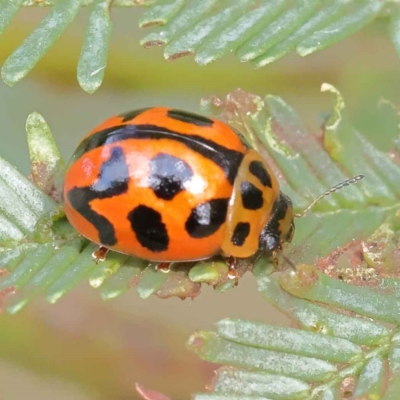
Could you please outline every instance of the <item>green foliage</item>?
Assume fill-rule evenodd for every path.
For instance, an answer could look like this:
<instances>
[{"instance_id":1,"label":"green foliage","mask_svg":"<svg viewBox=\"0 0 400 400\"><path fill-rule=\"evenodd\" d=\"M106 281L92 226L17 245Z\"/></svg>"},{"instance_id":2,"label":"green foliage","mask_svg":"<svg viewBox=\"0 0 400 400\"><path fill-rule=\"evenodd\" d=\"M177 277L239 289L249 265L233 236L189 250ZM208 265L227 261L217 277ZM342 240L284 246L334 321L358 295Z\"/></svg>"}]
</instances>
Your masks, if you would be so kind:
<instances>
[{"instance_id":1,"label":"green foliage","mask_svg":"<svg viewBox=\"0 0 400 400\"><path fill-rule=\"evenodd\" d=\"M315 212L297 221L294 243L287 250L288 255L305 263L312 263L318 257L326 256L337 248L345 245L355 238L365 238L372 234L385 219L395 214L398 209L398 190L396 182L400 173L400 167L386 154L374 148L351 124L345 110L343 100L338 92L331 85L324 84L322 90L329 90L335 94L336 100L334 111L325 123L323 135L317 139L315 135L305 129L295 112L281 98L267 95L265 99L239 91L232 93L222 105L220 100L213 98L203 101L204 109L225 120L241 132L245 132L253 146L259 150L270 163L281 170L281 189L292 198L295 208L299 211L303 209L322 192L351 176L363 174L367 177L358 185L354 185L325 199L314 207Z\"/></svg>"},{"instance_id":2,"label":"green foliage","mask_svg":"<svg viewBox=\"0 0 400 400\"><path fill-rule=\"evenodd\" d=\"M83 89L89 93L95 92L102 83L107 62L108 50L108 43L111 35L112 25L109 13L109 8L112 0L96 0L92 4L88 27L81 54L78 63L78 82ZM93 57L94 53L97 56Z\"/></svg>"},{"instance_id":3,"label":"green foliage","mask_svg":"<svg viewBox=\"0 0 400 400\"><path fill-rule=\"evenodd\" d=\"M356 2L344 0L222 0L153 0L114 0L0 0L0 34L9 25L21 6L54 6L41 23L9 57L5 62L1 72L3 80L11 86L25 77L56 41L77 15L81 6L91 6L89 24L78 64L78 82L87 93L93 93L102 83L107 62L108 46L112 28L110 6L148 6L138 23L140 27L155 27L140 42L143 46L165 45L164 56L169 60L192 54L199 65L206 65L234 51L241 62L249 61L258 68L271 63L294 51L303 56L325 48L356 32L380 16L390 17L389 34L397 51L400 55L399 4L392 0L360 0Z\"/></svg>"},{"instance_id":4,"label":"green foliage","mask_svg":"<svg viewBox=\"0 0 400 400\"><path fill-rule=\"evenodd\" d=\"M253 272L257 278L259 291L265 300L288 316L297 328L285 328L247 321L226 319L217 323L217 332L197 332L188 340L188 348L205 360L226 365L218 369L211 394L196 394L193 399L274 399L338 399L360 396L367 398L398 399L400 357L398 327L400 320L400 293L398 289L400 282L394 263L382 269L383 257L375 257L373 262L369 264L374 273L379 272L380 276L364 274L368 268L365 264L361 269L347 264L347 271L360 274L358 281L350 279L351 284L332 278L309 265L299 265L295 274L292 270L272 277L259 265ZM386 252L386 243L380 231L364 241L365 249L376 247ZM399 215L384 227L387 232L397 232L391 236L398 250L399 240Z\"/></svg>"},{"instance_id":5,"label":"green foliage","mask_svg":"<svg viewBox=\"0 0 400 400\"><path fill-rule=\"evenodd\" d=\"M256 272L260 293L268 302L282 311L297 325L297 329L276 327L265 324L226 319L217 323L217 332L197 332L189 339L188 347L205 360L228 365L219 369L213 385L213 394L195 394L194 399L212 399L231 398L252 399L256 398L281 399L337 399L359 396L374 398L394 399L398 398L399 366L399 341L397 328L381 324L387 322L398 325L400 321L398 293L376 292L378 284L361 287L356 287L323 275L314 268L300 267L296 274L292 273L270 279L260 267Z\"/></svg>"},{"instance_id":6,"label":"green foliage","mask_svg":"<svg viewBox=\"0 0 400 400\"><path fill-rule=\"evenodd\" d=\"M2 68L2 76L4 81L8 84L14 84L23 78L31 70L50 48L61 35L77 15L82 4L82 0L65 0L56 2L52 10L28 38L27 37L21 46L16 49L6 61ZM9 16L12 16L12 12L10 12Z\"/></svg>"},{"instance_id":7,"label":"green foliage","mask_svg":"<svg viewBox=\"0 0 400 400\"><path fill-rule=\"evenodd\" d=\"M337 104L324 126L324 135L317 140L304 129L291 109L280 99L268 95L265 101L253 96L253 102L243 100L244 93L237 91L219 111L221 103L211 98L207 104L237 127L257 134L252 143L257 146L257 138L267 147L268 155L285 173L287 191L303 188L299 193L312 190L315 183L346 171L351 174L364 173L366 177L362 184L342 192L330 200L339 201L344 209L334 212L338 205L321 204L319 212L305 217L300 221L295 243L286 252L297 262L296 272L289 269L282 273L272 275L262 262L257 264L253 272L257 280L259 292L267 302L288 316L295 328L278 327L249 321L226 319L216 323L216 332L197 331L188 341L188 348L203 359L220 365L208 393L200 393L193 396L194 400L255 399L287 400L316 399L369 398L397 399L400 379L398 326L400 322L400 279L398 269L398 250L400 242L400 219L397 182L399 174L398 154L395 150L389 157L371 146L349 122L343 100L334 87L324 84L323 89L335 93ZM246 119L238 118L237 110L244 107L252 114ZM270 133L275 132L289 147L284 146ZM272 115L263 120L265 105ZM320 256L313 266L308 264ZM287 156L291 162L284 166ZM319 146L322 140L324 149Z\"/></svg>"}]
</instances>

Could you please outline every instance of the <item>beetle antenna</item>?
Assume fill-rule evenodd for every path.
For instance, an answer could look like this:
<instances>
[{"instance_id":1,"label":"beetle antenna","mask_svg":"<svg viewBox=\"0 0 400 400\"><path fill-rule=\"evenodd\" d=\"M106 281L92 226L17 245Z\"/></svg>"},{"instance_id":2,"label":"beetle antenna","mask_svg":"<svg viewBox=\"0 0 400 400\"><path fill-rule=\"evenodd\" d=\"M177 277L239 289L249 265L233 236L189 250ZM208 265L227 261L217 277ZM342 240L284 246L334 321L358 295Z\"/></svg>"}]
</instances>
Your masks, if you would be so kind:
<instances>
[{"instance_id":1,"label":"beetle antenna","mask_svg":"<svg viewBox=\"0 0 400 400\"><path fill-rule=\"evenodd\" d=\"M322 199L331 194L345 187L358 182L364 178L364 175L357 175L342 182L334 186L316 198L306 209L299 213L295 214L295 217L300 218L304 216L314 205Z\"/></svg>"},{"instance_id":2,"label":"beetle antenna","mask_svg":"<svg viewBox=\"0 0 400 400\"><path fill-rule=\"evenodd\" d=\"M295 271L297 271L296 265L295 265L293 261L289 258L282 252L282 257L287 264Z\"/></svg>"}]
</instances>

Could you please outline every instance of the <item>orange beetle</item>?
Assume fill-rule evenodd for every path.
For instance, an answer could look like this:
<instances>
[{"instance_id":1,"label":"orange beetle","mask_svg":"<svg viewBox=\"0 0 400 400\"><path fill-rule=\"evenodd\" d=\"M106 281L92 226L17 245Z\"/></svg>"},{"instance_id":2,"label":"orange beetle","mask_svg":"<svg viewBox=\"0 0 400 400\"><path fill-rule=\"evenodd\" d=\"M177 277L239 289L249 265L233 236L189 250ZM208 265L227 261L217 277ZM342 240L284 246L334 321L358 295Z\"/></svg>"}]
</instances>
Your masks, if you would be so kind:
<instances>
[{"instance_id":1,"label":"orange beetle","mask_svg":"<svg viewBox=\"0 0 400 400\"><path fill-rule=\"evenodd\" d=\"M63 191L65 213L72 226L85 237L105 248L159 263L166 269L171 262L184 262L206 259L219 254L229 259L230 277L236 277L235 264L237 258L248 258L259 252L272 253L281 248L283 243L291 241L294 231L292 202L280 191L278 181L268 165L259 153L249 147L243 138L230 127L220 121L191 113L168 108L157 107L133 111L110 118L87 135L75 151L66 174ZM99 259L105 251L99 251L95 254Z\"/></svg>"}]
</instances>

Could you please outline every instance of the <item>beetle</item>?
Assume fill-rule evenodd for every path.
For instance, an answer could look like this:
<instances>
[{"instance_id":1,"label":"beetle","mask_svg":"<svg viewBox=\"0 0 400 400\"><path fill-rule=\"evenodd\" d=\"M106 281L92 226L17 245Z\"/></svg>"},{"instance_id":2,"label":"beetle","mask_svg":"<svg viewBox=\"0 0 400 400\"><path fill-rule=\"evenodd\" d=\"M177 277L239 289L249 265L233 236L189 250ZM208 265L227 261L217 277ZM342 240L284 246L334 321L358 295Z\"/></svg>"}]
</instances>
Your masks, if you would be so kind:
<instances>
[{"instance_id":1,"label":"beetle","mask_svg":"<svg viewBox=\"0 0 400 400\"><path fill-rule=\"evenodd\" d=\"M228 260L230 278L237 278L236 259L246 259L256 254L270 253L275 258L282 245L291 241L294 234L294 214L291 199L281 192L278 180L260 153L250 147L241 134L221 121L188 112L165 107L154 107L132 111L109 118L83 138L73 155L66 173L63 189L64 208L67 219L78 232L88 239L100 245L100 249L93 256L98 260L103 259L108 249L158 263L160 269L168 270L170 263L204 260L219 254ZM341 183L341 187L352 182L348 180ZM339 189L338 185L329 191Z\"/></svg>"}]
</instances>

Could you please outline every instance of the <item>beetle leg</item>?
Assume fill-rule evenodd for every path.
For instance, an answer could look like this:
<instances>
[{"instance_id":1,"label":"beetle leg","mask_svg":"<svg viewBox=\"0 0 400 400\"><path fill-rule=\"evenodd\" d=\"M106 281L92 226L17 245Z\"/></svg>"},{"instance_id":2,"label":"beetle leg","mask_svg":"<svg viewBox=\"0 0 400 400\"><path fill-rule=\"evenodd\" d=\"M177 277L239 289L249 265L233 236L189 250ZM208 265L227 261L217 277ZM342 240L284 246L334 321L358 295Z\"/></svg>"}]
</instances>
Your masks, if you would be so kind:
<instances>
[{"instance_id":1,"label":"beetle leg","mask_svg":"<svg viewBox=\"0 0 400 400\"><path fill-rule=\"evenodd\" d=\"M238 284L239 279L239 275L237 270L236 268L237 260L235 257L231 256L230 256L227 261L229 270L228 274L228 278L234 280L235 280L235 286L239 285Z\"/></svg>"},{"instance_id":2,"label":"beetle leg","mask_svg":"<svg viewBox=\"0 0 400 400\"><path fill-rule=\"evenodd\" d=\"M276 250L272 251L272 263L275 269L278 269L279 265L278 252L279 251Z\"/></svg>"},{"instance_id":3,"label":"beetle leg","mask_svg":"<svg viewBox=\"0 0 400 400\"><path fill-rule=\"evenodd\" d=\"M109 249L103 246L99 246L99 248L95 251L92 253L92 257L96 263L101 262L106 260L107 252L108 254Z\"/></svg>"},{"instance_id":4,"label":"beetle leg","mask_svg":"<svg viewBox=\"0 0 400 400\"><path fill-rule=\"evenodd\" d=\"M161 262L163 263L159 263L156 267L156 270L159 271L166 273L170 272L170 269L171 263L167 262Z\"/></svg>"}]
</instances>

